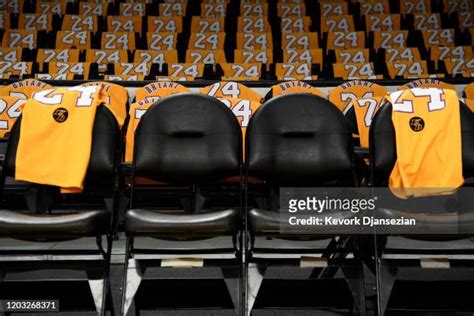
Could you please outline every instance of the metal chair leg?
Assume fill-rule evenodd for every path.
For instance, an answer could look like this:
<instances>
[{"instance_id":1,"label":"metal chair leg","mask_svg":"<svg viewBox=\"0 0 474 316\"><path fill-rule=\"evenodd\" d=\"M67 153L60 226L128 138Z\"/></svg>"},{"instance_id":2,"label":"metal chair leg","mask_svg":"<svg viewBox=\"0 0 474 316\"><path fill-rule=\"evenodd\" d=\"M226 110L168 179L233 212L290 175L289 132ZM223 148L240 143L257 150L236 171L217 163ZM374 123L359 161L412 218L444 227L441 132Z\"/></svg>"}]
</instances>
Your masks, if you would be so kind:
<instances>
[{"instance_id":1,"label":"metal chair leg","mask_svg":"<svg viewBox=\"0 0 474 316\"><path fill-rule=\"evenodd\" d=\"M248 278L248 294L247 311L246 315L250 315L254 304L256 300L257 296L265 275L266 267L264 267L255 263L248 263L248 273L247 271Z\"/></svg>"},{"instance_id":2,"label":"metal chair leg","mask_svg":"<svg viewBox=\"0 0 474 316\"><path fill-rule=\"evenodd\" d=\"M240 315L241 298L240 293L241 295L240 280L240 274L239 267L221 267L221 271L229 293L231 297L234 307L238 315Z\"/></svg>"},{"instance_id":3,"label":"metal chair leg","mask_svg":"<svg viewBox=\"0 0 474 316\"><path fill-rule=\"evenodd\" d=\"M365 316L367 312L366 307L366 298L365 283L362 262L358 262L352 266L345 265L341 266L341 270L352 294L354 302L361 316Z\"/></svg>"},{"instance_id":4,"label":"metal chair leg","mask_svg":"<svg viewBox=\"0 0 474 316\"><path fill-rule=\"evenodd\" d=\"M377 270L377 294L378 312L380 316L385 315L388 303L398 271L398 267L389 266L382 258L378 259Z\"/></svg>"}]
</instances>

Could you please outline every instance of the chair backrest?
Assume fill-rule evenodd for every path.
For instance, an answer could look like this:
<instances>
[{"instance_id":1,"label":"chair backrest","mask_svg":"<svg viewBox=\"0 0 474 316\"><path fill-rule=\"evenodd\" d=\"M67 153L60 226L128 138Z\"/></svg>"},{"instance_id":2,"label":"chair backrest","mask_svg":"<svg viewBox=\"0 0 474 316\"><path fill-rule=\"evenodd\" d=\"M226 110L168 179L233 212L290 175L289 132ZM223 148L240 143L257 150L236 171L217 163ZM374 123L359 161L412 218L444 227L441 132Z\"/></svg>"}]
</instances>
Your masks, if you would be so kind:
<instances>
[{"instance_id":1,"label":"chair backrest","mask_svg":"<svg viewBox=\"0 0 474 316\"><path fill-rule=\"evenodd\" d=\"M7 150L8 138L0 138L0 160L3 160L5 158L6 150Z\"/></svg>"},{"instance_id":2,"label":"chair backrest","mask_svg":"<svg viewBox=\"0 0 474 316\"><path fill-rule=\"evenodd\" d=\"M229 177L239 175L242 157L242 140L241 129L237 119L230 109L217 99L204 95L192 93L184 93L171 96L157 102L143 115L135 133L134 150L134 175L151 179L170 183L193 184L202 184L209 183Z\"/></svg>"},{"instance_id":3,"label":"chair backrest","mask_svg":"<svg viewBox=\"0 0 474 316\"><path fill-rule=\"evenodd\" d=\"M377 112L372 122L370 130L370 149L372 177L375 185L380 186L386 186L389 177L397 158L395 135L395 131L392 122L392 105L387 101ZM461 127L462 147L462 154L463 174L465 178L474 177L474 115L464 103L460 102Z\"/></svg>"},{"instance_id":4,"label":"chair backrest","mask_svg":"<svg viewBox=\"0 0 474 316\"><path fill-rule=\"evenodd\" d=\"M107 107L102 105L98 107L94 123L91 153L90 160L86 176L85 189L90 184L105 184L113 183L116 170L116 164L118 156L118 150L120 142L120 129L114 116ZM4 163L6 176L14 177L15 173L15 165L17 149L20 137L21 115L12 128L8 142L8 146Z\"/></svg>"},{"instance_id":5,"label":"chair backrest","mask_svg":"<svg viewBox=\"0 0 474 316\"><path fill-rule=\"evenodd\" d=\"M313 185L322 185L339 180L354 182L352 137L350 127L344 116L335 105L325 99L315 95L305 94L288 94L275 97L267 102L254 114L249 123L246 135L246 162L249 175L270 181L276 185L296 186Z\"/></svg>"}]
</instances>

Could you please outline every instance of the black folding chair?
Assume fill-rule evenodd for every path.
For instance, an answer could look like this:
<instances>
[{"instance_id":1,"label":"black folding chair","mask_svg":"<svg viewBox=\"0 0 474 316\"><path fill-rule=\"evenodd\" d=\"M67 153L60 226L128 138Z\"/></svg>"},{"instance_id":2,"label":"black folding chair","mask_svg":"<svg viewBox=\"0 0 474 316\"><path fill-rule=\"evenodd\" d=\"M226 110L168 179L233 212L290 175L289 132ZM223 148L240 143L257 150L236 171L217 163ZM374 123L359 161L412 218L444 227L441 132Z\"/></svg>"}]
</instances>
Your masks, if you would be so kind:
<instances>
[{"instance_id":1,"label":"black folding chair","mask_svg":"<svg viewBox=\"0 0 474 316\"><path fill-rule=\"evenodd\" d=\"M14 181L16 153L20 135L21 117L16 122L11 132L3 168L1 185L2 199L2 206L0 210L0 281L13 281L18 272L25 272L61 269L61 272L50 275L50 280L75 280L88 279L96 310L100 314L104 314L107 293L109 288L108 280L112 243L112 221L114 217L115 203L116 168L119 156L119 128L113 114L104 106L98 106L93 129L93 138L90 161L86 176L83 192L79 194L61 195L57 187ZM39 273L21 278L19 280L34 280L43 276ZM39 294L44 298L48 297L47 291ZM70 274L71 270L83 271ZM14 273L12 278L8 278L10 273ZM27 295L39 295L37 293Z\"/></svg>"},{"instance_id":2,"label":"black folding chair","mask_svg":"<svg viewBox=\"0 0 474 316\"><path fill-rule=\"evenodd\" d=\"M222 182L227 178L241 175L242 150L240 125L231 110L218 100L204 95L188 93L168 97L156 103L144 114L135 133L134 158L131 174L131 204L125 215L125 230L127 235L126 264L123 285L122 315L128 313L142 279L163 279L175 274L174 279L180 279L178 267L184 266L221 268L221 274L204 277L214 279L223 277L231 295L234 309L240 310L240 293L241 250L238 236L241 226L240 206L241 194L240 183ZM168 308L184 307L178 303L173 305ZM192 296L202 297L202 293L196 293ZM179 301L186 301L186 297L181 297ZM153 301L160 302L160 296ZM161 307L154 305L153 309Z\"/></svg>"},{"instance_id":3,"label":"black folding chair","mask_svg":"<svg viewBox=\"0 0 474 316\"><path fill-rule=\"evenodd\" d=\"M292 268L293 274L281 277L276 270L271 274L271 279L298 279L320 281L337 278L345 280L353 296L353 305L345 307L356 310L361 314L365 314L365 295L362 264L358 257L356 237L350 235L340 236L337 231L322 231L300 232L294 230L285 216L285 211L280 203L280 188L357 187L351 131L345 117L332 103L318 96L307 94L289 94L273 98L265 103L253 116L248 126L246 137L246 168L249 176L263 180L264 184L253 185L249 181L247 194L248 222L250 240L248 247L248 294L247 313L251 313L264 278L274 268ZM339 267L343 273L338 275ZM322 217L328 214L314 215ZM341 213L337 216L345 216Z\"/></svg>"},{"instance_id":4,"label":"black folding chair","mask_svg":"<svg viewBox=\"0 0 474 316\"><path fill-rule=\"evenodd\" d=\"M378 217L415 219L417 223L415 227L407 230L385 231L375 231L376 251L376 260L378 307L379 315L385 314L394 284L398 275L405 280L417 280L422 281L431 280L460 281L472 276L474 265L474 245L472 237L474 233L474 213L472 209L472 192L468 187L466 191L462 188L456 194L448 196L435 196L401 200L389 195L384 197L388 207L379 207ZM377 113L372 123L370 133L371 181L374 187L388 187L389 178L397 158L397 151L395 139L395 132L392 122L392 107L391 103L386 103ZM474 116L464 103L460 103L463 175L466 180L465 187L472 186L472 178L474 174ZM442 210L439 208L451 199L452 206ZM414 200L419 200L418 204L413 204Z\"/></svg>"}]
</instances>

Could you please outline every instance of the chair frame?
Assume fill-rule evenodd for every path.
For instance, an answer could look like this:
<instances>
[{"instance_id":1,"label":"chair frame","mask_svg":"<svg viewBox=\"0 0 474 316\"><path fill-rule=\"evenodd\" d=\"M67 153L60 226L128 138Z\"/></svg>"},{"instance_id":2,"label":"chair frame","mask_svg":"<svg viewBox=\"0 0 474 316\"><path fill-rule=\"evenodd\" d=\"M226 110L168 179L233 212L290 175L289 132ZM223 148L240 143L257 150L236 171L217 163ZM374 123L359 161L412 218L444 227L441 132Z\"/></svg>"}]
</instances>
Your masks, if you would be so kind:
<instances>
[{"instance_id":1,"label":"chair frame","mask_svg":"<svg viewBox=\"0 0 474 316\"><path fill-rule=\"evenodd\" d=\"M112 182L110 188L111 197L104 198L105 210L111 214L111 221L108 232L104 236L88 237L95 240L96 249L69 249L65 250L55 249L0 250L0 283L5 282L5 278L8 273L28 272L45 270L53 268L59 270L77 270L85 272L94 301L95 308L98 315L105 315L108 302L113 316L113 310L109 275L110 271L114 232L113 228L117 220L118 205L117 201L118 193L117 175ZM4 185L7 178L6 172L3 168L0 183L0 196L4 196L6 190L16 193L25 194L26 201L30 210L37 214L39 209L49 202L50 192L41 185L32 185L26 193L23 185L14 186L10 189ZM114 152L115 158L114 174L117 174L121 147L117 134L117 147ZM67 278L68 281L83 281L84 277L74 277ZM31 278L21 278L21 281L36 281L38 277ZM65 280L59 276L56 280ZM88 238L85 236L78 239Z\"/></svg>"},{"instance_id":2,"label":"chair frame","mask_svg":"<svg viewBox=\"0 0 474 316\"><path fill-rule=\"evenodd\" d=\"M180 241L176 243L176 248L156 249L143 249L134 247L136 239L141 238L146 236L126 236L125 259L125 265L122 280L122 290L121 315L128 315L136 293L142 280L158 280L152 269L163 269L162 264L162 259L198 258L204 260L204 264L201 268L220 268L235 309L240 316L244 306L243 294L243 279L241 276L244 264L243 261L244 256L241 250L244 241L242 232L239 232L236 236L232 236L232 248L203 249L202 247L196 247L182 248L188 241ZM181 201L185 204L192 205L198 207L204 202L197 186L191 186L191 198ZM125 176L130 176L132 180L129 193L122 193L130 201L128 208L133 208L133 200L135 189L135 177L130 170L131 164L125 164L128 171L123 174ZM242 176L240 176L240 181L238 185L240 204L240 214L243 214L242 209L243 199ZM153 243L157 246L160 246L160 238ZM175 192L173 186L170 192ZM237 266L237 275L235 272Z\"/></svg>"}]
</instances>

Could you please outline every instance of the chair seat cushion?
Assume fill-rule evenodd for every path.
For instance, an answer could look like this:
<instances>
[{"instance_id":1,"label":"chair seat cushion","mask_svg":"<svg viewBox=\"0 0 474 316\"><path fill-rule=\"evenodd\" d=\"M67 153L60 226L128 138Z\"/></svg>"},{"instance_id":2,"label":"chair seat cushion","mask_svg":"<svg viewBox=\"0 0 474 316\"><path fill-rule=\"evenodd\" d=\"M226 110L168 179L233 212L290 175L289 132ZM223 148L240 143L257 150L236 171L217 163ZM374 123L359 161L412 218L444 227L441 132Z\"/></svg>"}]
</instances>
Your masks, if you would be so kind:
<instances>
[{"instance_id":1,"label":"chair seat cushion","mask_svg":"<svg viewBox=\"0 0 474 316\"><path fill-rule=\"evenodd\" d=\"M163 236L170 235L197 235L214 236L235 234L238 231L239 213L238 209L228 209L216 211L203 211L197 214L172 212L160 210L160 211L141 209L131 209L126 212L125 217L125 229L128 235L159 235Z\"/></svg>"},{"instance_id":2,"label":"chair seat cushion","mask_svg":"<svg viewBox=\"0 0 474 316\"><path fill-rule=\"evenodd\" d=\"M414 212L405 210L384 208L378 209L378 217L384 219L413 219L417 222L415 227L405 226L394 226L389 230L383 232L404 236L411 239L430 240L456 240L465 238L474 235L474 212L458 213L460 212L450 212L439 214L432 214L428 212Z\"/></svg>"},{"instance_id":3,"label":"chair seat cushion","mask_svg":"<svg viewBox=\"0 0 474 316\"><path fill-rule=\"evenodd\" d=\"M35 187L35 184L23 181L18 181L16 180L12 177L6 177L5 180L5 190L26 190Z\"/></svg>"},{"instance_id":4,"label":"chair seat cushion","mask_svg":"<svg viewBox=\"0 0 474 316\"><path fill-rule=\"evenodd\" d=\"M111 224L110 218L110 213L104 210L94 210L75 212L56 211L51 214L33 214L24 212L8 210L0 210L0 236L24 238L31 237L47 238L52 237L75 237L98 236L102 235L109 231Z\"/></svg>"}]
</instances>

